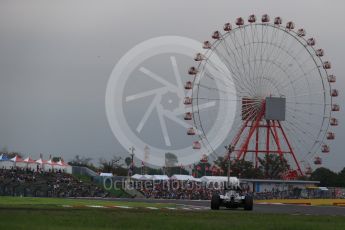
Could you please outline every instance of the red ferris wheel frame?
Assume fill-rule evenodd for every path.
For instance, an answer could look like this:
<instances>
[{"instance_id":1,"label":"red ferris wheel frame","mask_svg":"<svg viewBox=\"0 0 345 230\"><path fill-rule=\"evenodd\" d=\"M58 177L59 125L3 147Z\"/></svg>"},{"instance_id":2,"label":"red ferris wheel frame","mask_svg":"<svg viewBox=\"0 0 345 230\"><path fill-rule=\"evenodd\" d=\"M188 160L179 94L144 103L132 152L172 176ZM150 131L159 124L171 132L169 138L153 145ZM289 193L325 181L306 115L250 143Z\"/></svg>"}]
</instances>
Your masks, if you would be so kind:
<instances>
[{"instance_id":1,"label":"red ferris wheel frame","mask_svg":"<svg viewBox=\"0 0 345 230\"><path fill-rule=\"evenodd\" d=\"M199 140L193 142L193 149L198 150L205 147L207 152L217 156L216 151L217 146L212 146L208 139L208 133L204 130L198 104L207 101L225 101L225 97L209 96L205 92L202 97L199 94L201 86L203 92L215 90L212 86L208 87L200 83L201 79L211 80L213 84L219 83L228 87L227 82L212 75L205 70L206 64L217 71L219 67L208 60L213 54L220 56L221 60L228 64L226 67L234 78L229 80L238 88L240 92L230 92L237 96L236 101L242 101L242 117L237 114L236 119L237 128L230 127L235 132L231 133L231 142L228 149L228 160L230 160L230 154L235 153L237 159L246 159L248 153L253 154L253 162L256 168L260 165L259 158L264 154L277 154L283 159L289 160L291 169L282 176L286 179L294 179L299 176L308 175L311 168L309 162L314 156L314 164L319 166L323 163L319 155L319 146L322 153L329 153L330 149L326 141L335 139L335 133L330 131L331 126L338 126L338 119L332 116L334 112L339 111L339 105L333 102L333 98L338 96L338 90L333 88L336 78L333 74L327 73L331 68L331 63L322 59L324 55L323 49L315 49L315 38L305 39L306 31L302 28L295 30L295 24L289 20L284 27L281 17L275 17L271 24L269 15L265 14L261 18L261 22L257 22L255 15L249 15L248 20L249 24L246 24L243 18L237 18L233 28L230 22L224 24L224 32L216 31L212 33L212 41L204 41L203 46L205 53L197 53L194 60L198 63L198 67L192 67L188 70L188 74L194 76L194 81L186 81L185 90L191 90L193 94L187 94L184 101L187 106L191 105L191 110L187 110L184 120L194 120L194 127L188 127L187 134L192 136L198 134ZM256 94L255 76L259 75L262 79L263 73L256 74L255 69L257 61L271 61L272 51L257 57L258 50L254 47L261 47L261 49L271 49L270 46L281 47L286 34L291 35L291 41L281 49L287 53L287 59L289 64L285 65L281 76L295 76L298 71L303 72L302 76L319 76L321 87L319 91L312 90L308 80L304 85L297 86L297 91L302 93L297 93L294 85L293 93L277 90L273 94L270 90L264 94L260 91ZM265 115L267 105L264 96L286 97L286 108L288 115L286 121L278 119L269 119ZM304 121L304 115L312 116L316 106L323 106L323 111L314 114L321 115L319 121L313 121L314 118ZM301 51L292 54L288 52L294 42L303 48L305 55L301 55ZM276 37L276 33L271 32L270 39L265 39L263 28L273 29L284 35ZM274 80L270 71L266 80L273 84L273 90L279 86L282 80ZM309 101L296 101L297 97L309 95ZM316 134L305 130L306 126L312 127ZM323 96L314 101L310 99L319 94ZM292 74L286 74L287 67L292 68ZM243 108L243 100L248 100L247 108ZM308 105L310 110L301 109L301 105ZM298 138L289 134L296 133L303 136ZM293 77L292 85L296 83L295 79L303 79L299 77ZM285 83L280 88L285 89L289 84ZM254 71L249 65L252 61L254 65ZM279 63L273 61L272 63L280 68ZM308 71L315 69L316 73L312 74ZM298 146L309 146L306 150ZM272 55L274 60L281 56ZM265 48L256 44L266 44ZM311 60L308 66L306 64L306 60ZM296 65L291 65L293 59ZM216 72L222 76L222 71ZM298 114L292 116L292 111ZM260 32L257 28L261 28L261 39ZM263 68L266 72L266 63ZM267 59L262 59L265 54ZM281 62L286 62L282 57ZM243 53L235 53L243 50ZM238 38L235 33L239 33Z\"/></svg>"},{"instance_id":2,"label":"red ferris wheel frame","mask_svg":"<svg viewBox=\"0 0 345 230\"><path fill-rule=\"evenodd\" d=\"M289 141L279 120L265 120L264 117L266 109L266 105L265 101L263 101L261 110L258 114L255 119L248 118L244 121L242 126L237 133L230 145L233 149L233 151L236 155L237 160L245 159L246 155L249 153L254 153L255 159L255 167L258 167L259 160L259 154L278 154L281 159L284 159L284 155L289 154L291 155L295 164L296 164L297 170L292 171L287 174L286 177L290 177L292 179L298 176L303 176L304 174L299 164L293 149ZM266 136L264 137L266 143L265 148L259 148L260 130L265 130ZM249 148L249 144L252 138L255 138L255 148L253 149ZM250 129L249 130L243 141L239 143L240 138L244 133L245 129ZM276 149L272 149L270 143L270 138L272 135ZM286 144L287 148L286 150L281 143L283 140Z\"/></svg>"}]
</instances>

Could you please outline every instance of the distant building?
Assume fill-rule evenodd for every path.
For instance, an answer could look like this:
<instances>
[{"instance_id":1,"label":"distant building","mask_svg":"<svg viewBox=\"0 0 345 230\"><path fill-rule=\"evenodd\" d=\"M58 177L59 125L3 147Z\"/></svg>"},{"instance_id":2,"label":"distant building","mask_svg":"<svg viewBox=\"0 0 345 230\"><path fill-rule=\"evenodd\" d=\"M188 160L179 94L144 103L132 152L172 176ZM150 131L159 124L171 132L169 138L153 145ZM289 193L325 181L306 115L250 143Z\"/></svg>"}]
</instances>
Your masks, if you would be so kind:
<instances>
[{"instance_id":1,"label":"distant building","mask_svg":"<svg viewBox=\"0 0 345 230\"><path fill-rule=\"evenodd\" d=\"M283 191L292 190L293 188L306 189L307 187L318 186L320 183L320 181L315 181L293 180L286 180L256 179L240 179L240 182L249 186L250 191L257 192L255 193L264 192L269 192L275 190Z\"/></svg>"}]
</instances>

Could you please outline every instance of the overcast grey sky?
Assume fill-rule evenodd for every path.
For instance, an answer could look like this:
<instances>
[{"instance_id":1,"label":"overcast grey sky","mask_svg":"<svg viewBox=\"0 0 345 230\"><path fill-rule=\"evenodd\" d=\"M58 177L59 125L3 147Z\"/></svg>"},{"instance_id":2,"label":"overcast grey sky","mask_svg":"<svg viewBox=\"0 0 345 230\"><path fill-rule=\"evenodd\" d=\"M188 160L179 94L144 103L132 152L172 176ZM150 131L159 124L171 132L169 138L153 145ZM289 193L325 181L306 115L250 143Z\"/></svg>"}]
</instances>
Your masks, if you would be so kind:
<instances>
[{"instance_id":1,"label":"overcast grey sky","mask_svg":"<svg viewBox=\"0 0 345 230\"><path fill-rule=\"evenodd\" d=\"M315 36L318 47L324 48L327 56L333 65L333 73L338 77L337 86L340 90L340 95L337 100L343 112L345 108L345 66L344 61L345 43L345 1L339 0L325 1L277 0L267 1L173 0L169 1L155 0L136 1L126 0L111 1L107 0L0 0L0 146L7 146L9 150L22 152L36 157L41 153L62 154L67 160L76 154L97 158L109 156L114 153L124 153L125 151L114 137L109 127L105 113L105 89L113 67L124 54L135 45L149 38L165 35L179 35L202 41L210 37L210 32L220 28L227 21L232 21L239 16L246 17L250 14L260 15L267 13L272 16L280 16L285 20L292 19L297 27L305 27L309 35ZM336 130L337 136L331 147L332 151L329 156L324 158L325 166L338 170L345 166L344 139L345 141L344 113L340 112L337 116L341 124Z\"/></svg>"}]
</instances>

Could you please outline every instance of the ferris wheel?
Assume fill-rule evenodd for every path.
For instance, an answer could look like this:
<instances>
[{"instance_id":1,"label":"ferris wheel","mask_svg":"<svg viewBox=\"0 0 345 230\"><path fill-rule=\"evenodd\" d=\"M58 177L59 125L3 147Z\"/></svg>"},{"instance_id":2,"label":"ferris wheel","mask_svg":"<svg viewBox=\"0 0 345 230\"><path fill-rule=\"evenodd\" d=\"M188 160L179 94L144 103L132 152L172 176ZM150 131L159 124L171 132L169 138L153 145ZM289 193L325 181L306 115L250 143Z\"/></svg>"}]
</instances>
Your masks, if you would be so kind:
<instances>
[{"instance_id":1,"label":"ferris wheel","mask_svg":"<svg viewBox=\"0 0 345 230\"><path fill-rule=\"evenodd\" d=\"M275 17L272 21L268 15L264 14L259 21L254 14L248 17L248 23L241 17L237 18L234 25L226 22L222 31L213 31L212 40L203 42L204 52L195 54L196 65L188 70L189 78L185 84L186 96L184 100L186 111L184 119L191 122L186 134L196 137L193 141L193 149L199 149L205 153L219 155L224 153L224 149L209 141L218 133L210 130L210 121L224 111L223 117L224 123L218 129L228 131L225 145L232 147L233 158L251 160L256 167L259 163L259 159L266 154L277 154L288 161L294 176L303 175L310 173L312 165L322 165L322 158L327 157L330 151L329 142L335 138L334 127L338 125L338 120L333 116L335 112L340 110L339 105L334 102L339 93L334 87L337 78L331 72L331 63L324 59L324 50L316 47L316 40L312 37L307 37L305 29L301 28L297 29L292 21L284 23L281 17ZM233 123L227 120L229 108L207 110L201 109L203 104L210 101L215 102L219 108L232 106L234 115Z\"/></svg>"}]
</instances>

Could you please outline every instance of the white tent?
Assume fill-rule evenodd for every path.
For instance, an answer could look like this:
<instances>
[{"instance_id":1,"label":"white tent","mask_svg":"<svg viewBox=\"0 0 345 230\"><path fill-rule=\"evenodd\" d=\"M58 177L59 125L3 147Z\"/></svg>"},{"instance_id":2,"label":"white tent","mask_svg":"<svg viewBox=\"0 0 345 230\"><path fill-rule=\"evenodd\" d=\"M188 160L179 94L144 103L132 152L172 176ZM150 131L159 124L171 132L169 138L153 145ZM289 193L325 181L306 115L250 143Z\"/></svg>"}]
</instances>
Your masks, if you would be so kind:
<instances>
[{"instance_id":1,"label":"white tent","mask_svg":"<svg viewBox=\"0 0 345 230\"><path fill-rule=\"evenodd\" d=\"M45 166L47 163L47 161L42 159L41 157L40 159L36 160L36 163L39 164L40 169L43 169L41 170L46 171Z\"/></svg>"},{"instance_id":2,"label":"white tent","mask_svg":"<svg viewBox=\"0 0 345 230\"><path fill-rule=\"evenodd\" d=\"M201 179L199 178L195 178L193 177L192 181L197 182L201 182Z\"/></svg>"},{"instance_id":3,"label":"white tent","mask_svg":"<svg viewBox=\"0 0 345 230\"><path fill-rule=\"evenodd\" d=\"M139 174L136 174L134 175L130 178L138 180L143 176Z\"/></svg>"},{"instance_id":4,"label":"white tent","mask_svg":"<svg viewBox=\"0 0 345 230\"><path fill-rule=\"evenodd\" d=\"M22 168L26 168L27 165L26 164L21 157L20 157L16 155L16 156L10 159L13 163L14 161L14 166L17 167Z\"/></svg>"},{"instance_id":5,"label":"white tent","mask_svg":"<svg viewBox=\"0 0 345 230\"><path fill-rule=\"evenodd\" d=\"M47 161L42 159L41 157L40 159L36 160L36 163L40 164L44 164L48 162Z\"/></svg>"},{"instance_id":6,"label":"white tent","mask_svg":"<svg viewBox=\"0 0 345 230\"><path fill-rule=\"evenodd\" d=\"M26 163L26 167L32 170L36 170L37 169L37 165L38 163L30 157L28 157L26 158L22 161Z\"/></svg>"},{"instance_id":7,"label":"white tent","mask_svg":"<svg viewBox=\"0 0 345 230\"><path fill-rule=\"evenodd\" d=\"M52 161L52 159L50 159L44 163L44 170L47 171L51 170L52 171L54 170L56 165L57 165L56 162Z\"/></svg>"},{"instance_id":8,"label":"white tent","mask_svg":"<svg viewBox=\"0 0 345 230\"><path fill-rule=\"evenodd\" d=\"M100 173L100 176L105 177L111 177L114 175L111 173Z\"/></svg>"},{"instance_id":9,"label":"white tent","mask_svg":"<svg viewBox=\"0 0 345 230\"><path fill-rule=\"evenodd\" d=\"M200 178L201 181L206 183L208 184L212 182L213 183L223 183L228 181L228 177L224 176L204 176ZM239 186L239 179L236 177L230 177L230 184L231 184L235 186Z\"/></svg>"},{"instance_id":10,"label":"white tent","mask_svg":"<svg viewBox=\"0 0 345 230\"><path fill-rule=\"evenodd\" d=\"M64 162L64 161L60 159L54 166L54 167L56 170L60 170L66 173L70 173L71 175L72 171L72 167Z\"/></svg>"},{"instance_id":11,"label":"white tent","mask_svg":"<svg viewBox=\"0 0 345 230\"><path fill-rule=\"evenodd\" d=\"M196 178L192 177L194 176L188 175L175 174L169 179L173 180L184 181L195 181Z\"/></svg>"},{"instance_id":12,"label":"white tent","mask_svg":"<svg viewBox=\"0 0 345 230\"><path fill-rule=\"evenodd\" d=\"M143 175L139 174L136 174L134 175L130 178L137 180L152 180L152 178L153 176L147 174Z\"/></svg>"},{"instance_id":13,"label":"white tent","mask_svg":"<svg viewBox=\"0 0 345 230\"><path fill-rule=\"evenodd\" d=\"M167 180L169 180L169 177L166 175L153 175L152 178L152 180L162 181Z\"/></svg>"},{"instance_id":14,"label":"white tent","mask_svg":"<svg viewBox=\"0 0 345 230\"><path fill-rule=\"evenodd\" d=\"M138 179L141 180L152 180L153 176L146 174L144 175L140 175L142 176Z\"/></svg>"},{"instance_id":15,"label":"white tent","mask_svg":"<svg viewBox=\"0 0 345 230\"><path fill-rule=\"evenodd\" d=\"M0 168L9 169L14 166L14 163L12 161L2 154L0 157Z\"/></svg>"}]
</instances>

